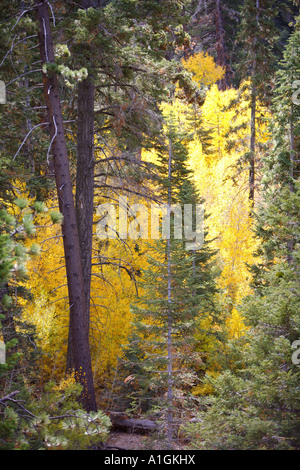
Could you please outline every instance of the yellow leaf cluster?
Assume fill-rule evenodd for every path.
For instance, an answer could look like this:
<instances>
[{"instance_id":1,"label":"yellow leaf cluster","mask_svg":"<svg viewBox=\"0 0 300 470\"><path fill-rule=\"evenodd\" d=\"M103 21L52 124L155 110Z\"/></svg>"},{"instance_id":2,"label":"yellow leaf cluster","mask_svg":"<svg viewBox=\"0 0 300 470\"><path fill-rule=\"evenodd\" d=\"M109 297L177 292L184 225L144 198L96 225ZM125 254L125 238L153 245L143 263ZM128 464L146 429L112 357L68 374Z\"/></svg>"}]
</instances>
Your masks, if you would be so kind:
<instances>
[{"instance_id":1,"label":"yellow leaf cluster","mask_svg":"<svg viewBox=\"0 0 300 470\"><path fill-rule=\"evenodd\" d=\"M194 79L199 83L209 86L205 102L201 110L204 130L211 133L210 153L204 153L201 137L194 137L189 144L190 165L194 172L195 183L200 194L205 200L205 212L210 215L206 220L209 236L213 240L212 247L218 250L217 261L221 271L219 282L226 299L224 306L229 334L234 338L243 334L244 328L243 320L238 311L238 304L249 291L250 275L246 264L252 264L256 243L252 230L252 221L249 217L248 186L248 171L236 172L236 164L249 147L249 109L246 96L237 109L228 105L237 97L238 90L219 91L214 83L223 76L223 70L214 63L213 59L200 52L183 63L194 75ZM95 236L94 243L91 291L90 328L91 351L96 389L101 389L106 379L111 380L122 354L122 346L126 343L131 327L132 316L130 306L136 295L135 281L122 266L126 265L137 276L140 269L145 267L147 247L145 242L138 240L139 249L135 250L135 241L126 240L126 244L116 240L100 241ZM64 377L68 335L69 310L61 233L60 226L53 224L40 215L34 241L41 246L41 254L29 260L27 266L29 277L28 285L34 298L25 304L23 317L35 325L38 337L38 345L43 352L41 360L41 383L53 379ZM172 104L172 109L182 130L190 128L187 122L188 105L176 99ZM258 138L261 143L266 141L266 129L262 123L258 129ZM155 162L158 156L153 152L143 152L143 159ZM209 386L199 386L194 394L205 394L210 392ZM239 130L232 135L231 128L237 125ZM101 259L112 260L112 264L101 263ZM235 141L235 145L230 151L227 144ZM96 197L96 205L106 201ZM164 105L163 110L168 113L170 105ZM132 198L131 202L142 202Z\"/></svg>"},{"instance_id":2,"label":"yellow leaf cluster","mask_svg":"<svg viewBox=\"0 0 300 470\"><path fill-rule=\"evenodd\" d=\"M96 387L103 387L103 381L113 373L122 354L122 346L126 341L130 328L132 317L130 309L130 305L136 293L135 282L121 266L125 265L136 274L144 263L142 242L138 240L140 251L134 251L134 242L130 247L130 240L126 245L116 240L103 241L99 247L99 240L95 236L94 241L90 312L90 343L95 382ZM65 373L68 337L69 309L63 248L60 226L51 223L46 224L41 214L37 221L39 226L34 239L41 247L40 255L29 260L27 264L28 278L27 286L32 294L32 299L24 304L23 318L35 326L37 334L37 344L42 352L40 363L41 371L40 379L41 385L52 379L59 381ZM111 260L113 265L101 264L101 257L106 260ZM98 256L98 250L102 256Z\"/></svg>"},{"instance_id":3,"label":"yellow leaf cluster","mask_svg":"<svg viewBox=\"0 0 300 470\"><path fill-rule=\"evenodd\" d=\"M205 199L205 210L208 217L206 221L209 237L212 241L212 247L218 249L217 260L218 264L221 269L219 284L223 290L225 297L224 307L228 316L228 328L230 335L237 337L244 329L244 324L236 309L244 296L250 293L250 283L251 279L247 264L251 265L255 261L253 255L256 249L257 242L253 233L248 194L249 192L247 164L238 172L238 163L249 149L250 129L250 115L249 98L246 91L239 99L237 106L229 106L238 98L239 90L231 89L221 92L216 85L212 85L207 92L205 102L201 109L202 123L202 129L211 133L211 144L209 153L204 153L201 139L195 137L189 144L190 165L194 173L195 183L200 195ZM188 129L187 118L187 105L178 100L169 105L164 105L163 109L167 113L172 107L172 112L176 114L179 127ZM260 144L266 142L268 136L266 124L262 120L257 129L257 138ZM147 158L155 160L155 155L148 153ZM265 110L259 107L257 113L264 114ZM232 148L227 144L236 143Z\"/></svg>"},{"instance_id":4,"label":"yellow leaf cluster","mask_svg":"<svg viewBox=\"0 0 300 470\"><path fill-rule=\"evenodd\" d=\"M249 149L249 126L250 114L246 99L239 103L238 111L232 107L227 107L229 103L236 98L238 90L219 91L215 84L208 92L202 111L203 121L213 135L211 153L208 157L203 153L201 142L196 140L190 143L190 163L195 172L195 183L205 201L206 212L209 216L207 223L209 231L209 237L214 239L213 245L219 250L218 261L222 270L220 284L227 292L233 306L238 304L244 296L250 292L249 284L250 276L246 263L250 265L254 260L253 255L257 243L252 230L252 220L249 216L250 211L248 195L249 191L247 166L239 173L237 163ZM257 133L259 142L265 142L267 133L266 127L263 123L258 129ZM228 150L228 144L232 138L239 143L232 150ZM237 131L232 135L230 130L234 127L238 127Z\"/></svg>"},{"instance_id":5,"label":"yellow leaf cluster","mask_svg":"<svg viewBox=\"0 0 300 470\"><path fill-rule=\"evenodd\" d=\"M216 65L213 57L201 51L186 59L188 60L182 59L182 63L185 68L190 72L192 72L194 81L201 85L209 86L215 83L219 80L223 78L225 72L223 67Z\"/></svg>"}]
</instances>

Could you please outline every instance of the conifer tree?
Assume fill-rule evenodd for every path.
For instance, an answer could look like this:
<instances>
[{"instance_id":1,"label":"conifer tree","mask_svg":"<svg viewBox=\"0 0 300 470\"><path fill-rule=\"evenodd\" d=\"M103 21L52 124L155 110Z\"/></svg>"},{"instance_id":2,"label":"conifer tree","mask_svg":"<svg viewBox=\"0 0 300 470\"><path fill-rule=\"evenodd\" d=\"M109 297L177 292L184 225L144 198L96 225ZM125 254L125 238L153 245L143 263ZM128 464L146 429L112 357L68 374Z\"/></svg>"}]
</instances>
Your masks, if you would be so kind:
<instances>
[{"instance_id":1,"label":"conifer tree","mask_svg":"<svg viewBox=\"0 0 300 470\"><path fill-rule=\"evenodd\" d=\"M105 158L111 141L118 142L118 150L115 154L101 160L97 167L105 179L103 186L97 179L97 187L105 197L110 188L107 182L108 168L113 168L115 173L122 166L120 173L124 180L135 164L135 172L141 181L140 172L142 165L134 162L133 154L145 140L151 140L157 130L158 114L156 102L166 97L166 79L160 68L164 67L171 80L179 79L177 67L164 59L166 48L172 48L186 37L177 26L177 19L181 14L180 2L167 2L157 5L149 0L140 10L138 2L128 2L124 0L109 5L103 1L98 9L95 2L82 1L79 6L68 2L64 5L37 4L38 9L49 7L53 28L46 30L45 18L40 15L40 38L47 40L53 35L54 55L49 44L45 48L41 47L44 83L54 80L57 84L55 94L53 84L45 85L45 95L47 106L55 98L58 105L58 82L61 95L61 110L46 117L46 106L39 92L41 75L39 65L33 70L27 70L29 64L41 64L37 54L36 34L38 26L34 19L34 9L31 4L22 3L20 11L8 2L4 16L8 25L3 34L12 35L12 47L5 52L2 62L7 66L11 53L15 59L9 72L8 93L15 98L18 106L6 113L4 122L13 131L6 137L12 144L13 163L2 160L1 164L14 169L14 162L23 159L20 173L36 195L42 192L45 198L49 186L36 184L40 181L51 181L56 160L51 155L64 155L71 174L76 173L76 213L74 217L71 181L69 180L69 200L64 207L73 214L72 223L68 225L68 217L64 214L63 228L69 227L76 237L67 245L77 256L66 254L67 264L77 259L77 269L73 269L74 280L70 284L70 291L76 291L75 298L84 296L78 317L84 321L78 329L73 321L76 302L70 301L69 311L71 315L67 369L71 370L79 359L77 355L89 357L88 347L84 347L86 354L74 351L81 341L74 341L75 331L84 332L84 343L88 343L91 266L91 250L93 227L94 140L96 132L100 140ZM153 32L157 25L156 13L161 19L164 5L171 7L173 17L170 21L176 32L165 37L162 30L156 36ZM60 209L67 186L64 180L57 186ZM70 119L68 132L60 122L60 129L56 129L57 115L66 120L66 113ZM42 128L48 131L49 123L51 135L50 143L41 132ZM58 152L58 136L66 141ZM75 135L76 136L77 162L73 152ZM23 102L24 89L26 89L25 117ZM95 100L100 108L95 119ZM78 90L78 98L75 113L73 105ZM21 79L31 77L24 87ZM130 150L125 157L123 151L127 146ZM56 16L63 18L62 22L56 22ZM86 373L84 383L89 375L91 384L91 373ZM22 121L23 117L27 125L25 131ZM81 287L74 285L79 278ZM24 166L30 176L24 175ZM93 399L90 408L96 408ZM79 249L78 248L76 231L78 231ZM22 134L17 132L22 125ZM145 27L145 16L149 23ZM95 85L98 92L95 99ZM112 166L111 161L118 163Z\"/></svg>"},{"instance_id":2,"label":"conifer tree","mask_svg":"<svg viewBox=\"0 0 300 470\"><path fill-rule=\"evenodd\" d=\"M231 449L299 449L300 437L298 420L299 408L299 306L299 240L300 236L299 229L300 190L296 162L299 151L299 113L293 87L295 72L298 68L299 58L295 51L299 49L299 19L285 49L281 70L277 74L277 83L273 105L274 114L272 118L271 127L270 152L263 157L262 202L258 207L255 226L257 235L261 241L257 264L251 268L254 274L253 294L245 298L240 308L245 319L247 330L245 334L235 345L237 353L235 370L227 369L215 380L209 380L215 390L214 395L206 400L207 410L201 414L201 425L202 441L197 441L198 448ZM191 432L196 433L198 425L189 427Z\"/></svg>"},{"instance_id":3,"label":"conifer tree","mask_svg":"<svg viewBox=\"0 0 300 470\"><path fill-rule=\"evenodd\" d=\"M277 12L274 0L246 0L241 7L241 19L239 27L237 39L241 47L241 56L239 64L240 77L244 80L249 80L249 96L251 116L250 121L250 141L248 157L249 165L249 199L251 204L254 204L255 183L256 139L258 114L257 116L257 106L259 101L264 104L269 104L270 100L271 84L271 80L274 75L275 57L274 52L274 48L276 37L275 17Z\"/></svg>"},{"instance_id":4,"label":"conifer tree","mask_svg":"<svg viewBox=\"0 0 300 470\"><path fill-rule=\"evenodd\" d=\"M299 61L298 51L300 42L299 21L298 17L293 34L291 35L283 53L283 58L280 63L281 67L276 74L276 87L272 104L273 117L270 122L270 130L272 137L272 148L264 157L264 172L262 180L263 197L269 202L260 208L256 227L258 236L264 241L258 253L265 261L265 270L275 261L276 251L279 247L279 239L284 253L287 248L286 256L289 262L292 262L292 252L297 241L298 224L295 219L295 209L292 205L288 211L289 201L297 191L297 184L300 174L300 166L299 119L300 109L298 97L300 86L298 79ZM271 216L272 211L283 214L286 210L285 222L278 220L278 225L266 222ZM278 243L273 243L277 237ZM288 199L284 200L287 193Z\"/></svg>"},{"instance_id":5,"label":"conifer tree","mask_svg":"<svg viewBox=\"0 0 300 470\"><path fill-rule=\"evenodd\" d=\"M174 435L176 418L174 404L180 402L180 409L184 404L184 398L189 392L196 378L195 372L202 362L201 353L197 351L195 334L201 327L201 321L214 315L213 295L216 291L215 278L211 264L213 253L205 239L203 246L190 250L181 227L181 233L175 234L176 217L170 217L172 229L169 238L156 240L149 248L148 267L142 273L141 294L132 308L134 315L134 346L127 349L126 356L130 362L129 369L135 376L142 402L145 391L149 395L145 400L151 399L148 405L160 408L165 412L165 421L167 445L171 448ZM184 206L190 204L196 209L196 205L203 202L195 190L187 164L188 151L185 133L178 130L179 122L170 116L167 120L166 143L159 155L159 170L161 189L160 194L168 209L177 204L182 211ZM137 355L138 363L133 358Z\"/></svg>"}]
</instances>

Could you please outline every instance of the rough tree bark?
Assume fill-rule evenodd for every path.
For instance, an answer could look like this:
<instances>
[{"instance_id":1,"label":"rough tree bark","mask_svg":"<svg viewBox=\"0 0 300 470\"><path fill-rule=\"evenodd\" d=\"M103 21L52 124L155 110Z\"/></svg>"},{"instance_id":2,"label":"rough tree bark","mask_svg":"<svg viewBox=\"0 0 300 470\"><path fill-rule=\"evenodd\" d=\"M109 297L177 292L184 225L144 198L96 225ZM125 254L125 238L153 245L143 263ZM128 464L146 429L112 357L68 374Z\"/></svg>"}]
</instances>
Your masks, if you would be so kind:
<instances>
[{"instance_id":1,"label":"rough tree bark","mask_svg":"<svg viewBox=\"0 0 300 470\"><path fill-rule=\"evenodd\" d=\"M90 303L91 269L92 241L93 233L93 209L94 187L94 147L93 143L94 139L94 83L87 79L79 83L78 90L78 113L77 148L76 188L76 214L78 229L83 275L85 299L86 333L89 338L89 320ZM71 354L70 348L67 354Z\"/></svg>"},{"instance_id":2,"label":"rough tree bark","mask_svg":"<svg viewBox=\"0 0 300 470\"><path fill-rule=\"evenodd\" d=\"M109 417L110 417L113 429L132 433L136 432L137 433L147 433L155 431L157 429L157 425L155 421L149 419L145 419L129 418L126 413L118 412L109 412Z\"/></svg>"},{"instance_id":3,"label":"rough tree bark","mask_svg":"<svg viewBox=\"0 0 300 470\"><path fill-rule=\"evenodd\" d=\"M53 163L59 207L63 217L62 229L69 298L69 313L70 317L69 330L69 341L72 345L72 364L67 365L67 371L74 370L76 381L82 384L83 388L80 400L86 411L96 410L96 404L93 381L90 352L87 333L84 285L79 238L69 165L67 147L65 138L63 118L59 93L58 81L55 73L43 73L44 90L51 140L51 150L53 154ZM39 40L40 54L42 65L55 62L48 8L47 2L36 1L37 18L39 25Z\"/></svg>"},{"instance_id":4,"label":"rough tree bark","mask_svg":"<svg viewBox=\"0 0 300 470\"><path fill-rule=\"evenodd\" d=\"M94 107L95 91L93 79L89 77L78 84L78 111L77 134L77 157L76 180L76 193L75 197L76 203L76 213L80 245L85 293L85 307L87 330L87 335L89 335L90 290L91 284L91 266L92 250L93 228L94 177ZM84 8L90 7L94 2L90 0L82 0L80 5Z\"/></svg>"},{"instance_id":5,"label":"rough tree bark","mask_svg":"<svg viewBox=\"0 0 300 470\"><path fill-rule=\"evenodd\" d=\"M0 313L3 317L1 320L1 331L4 342L6 344L13 339L17 338L17 334L15 322L13 315L10 311L11 310L5 311L2 305L2 301L4 296L9 294L9 287L7 282L0 286ZM10 348L10 352L15 352L17 351L16 347Z\"/></svg>"}]
</instances>

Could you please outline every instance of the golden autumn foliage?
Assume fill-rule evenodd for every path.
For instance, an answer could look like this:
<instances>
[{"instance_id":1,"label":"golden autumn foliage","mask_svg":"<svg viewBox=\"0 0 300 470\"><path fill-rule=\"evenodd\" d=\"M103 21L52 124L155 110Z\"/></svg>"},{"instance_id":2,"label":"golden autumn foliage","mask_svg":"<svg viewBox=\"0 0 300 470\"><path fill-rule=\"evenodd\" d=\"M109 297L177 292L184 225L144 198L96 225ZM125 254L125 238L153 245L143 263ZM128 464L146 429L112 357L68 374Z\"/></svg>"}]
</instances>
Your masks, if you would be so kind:
<instances>
[{"instance_id":1,"label":"golden autumn foliage","mask_svg":"<svg viewBox=\"0 0 300 470\"><path fill-rule=\"evenodd\" d=\"M231 89L221 92L216 85L212 85L207 92L205 102L201 109L201 125L203 130L211 134L211 144L208 152L204 151L201 139L196 136L189 142L190 165L194 172L194 180L199 193L205 200L205 209L207 216L207 229L214 248L218 250L217 261L221 271L218 285L222 288L224 305L228 316L227 325L230 336L235 337L245 331L242 319L239 315L237 308L243 297L251 292L250 283L251 279L248 266L254 262L253 254L256 249L257 243L252 230L252 219L249 215L250 209L248 195L248 173L246 164L241 168L241 162L248 149L250 136L249 131L250 114L247 94L241 97L237 106L229 106L238 96L239 90ZM176 114L182 128L191 131L188 121L189 111L188 106L181 101L177 100L170 105ZM262 123L259 127L257 133L259 143L264 143L268 137L266 124ZM153 153L147 153L146 157L155 160ZM229 144L233 141L237 144L231 148ZM214 81L219 77L216 73ZM169 105L164 105L167 111ZM266 112L260 108L259 112Z\"/></svg>"},{"instance_id":2,"label":"golden autumn foliage","mask_svg":"<svg viewBox=\"0 0 300 470\"><path fill-rule=\"evenodd\" d=\"M95 379L95 386L102 386L104 381L114 371L121 353L121 347L125 342L130 329L131 319L130 304L136 292L135 281L142 263L143 255L132 246L124 245L119 240L99 241L95 236L94 241L91 292L90 323L90 341ZM32 294L33 300L26 302L24 306L23 318L35 325L38 339L37 344L42 351L41 360L41 385L50 380L58 380L64 375L68 336L68 297L60 226L52 223L45 224L45 216L41 215L37 221L39 226L34 239L42 247L39 255L28 261L27 268L29 279L27 285ZM95 215L95 223L100 218Z\"/></svg>"},{"instance_id":3,"label":"golden autumn foliage","mask_svg":"<svg viewBox=\"0 0 300 470\"><path fill-rule=\"evenodd\" d=\"M222 77L223 72L210 57L200 53L183 63L193 73L196 81L209 86L204 104L201 109L201 128L211 135L208 153L196 131L188 144L190 165L194 172L194 180L199 193L205 200L206 224L213 248L218 250L217 261L221 274L218 282L222 292L220 300L223 306L227 329L230 337L240 337L245 327L238 311L238 306L243 297L250 292L250 275L246 264L252 264L256 243L252 231L252 221L249 217L248 186L248 175L246 170L237 172L238 163L246 152L249 140L249 109L246 95L237 108L228 105L237 98L238 90L219 91L214 83ZM92 268L90 323L90 341L96 390L101 389L105 383L111 383L122 354L122 347L126 342L130 332L132 317L130 306L136 295L136 282L141 268L145 266L148 247L142 240L127 240L125 244L119 240L100 240L94 235ZM64 375L68 336L68 300L60 224L53 224L43 213L37 217L37 229L34 240L41 248L40 254L28 261L27 268L29 277L28 284L34 299L25 303L23 317L35 325L38 337L38 345L42 351L40 381L44 383L51 379L59 379ZM171 103L162 106L166 113L171 106L178 119L178 125L190 133L197 124L197 120L191 128L189 121L191 106L178 99ZM143 160L154 162L158 159L154 151L142 151ZM195 390L195 395L209 393L211 389L199 384ZM259 139L264 142L266 138L266 131L263 125L258 130ZM206 355L213 354L214 345L205 344ZM95 206L107 201L96 195ZM216 375L219 364L214 363L210 372ZM95 211L95 231L99 217ZM142 202L137 198L131 197L131 202ZM230 141L238 143L230 149ZM232 127L238 128L233 135Z\"/></svg>"},{"instance_id":4,"label":"golden autumn foliage","mask_svg":"<svg viewBox=\"0 0 300 470\"><path fill-rule=\"evenodd\" d=\"M41 248L39 256L32 259L27 263L27 268L29 280L27 286L30 290L34 300L28 301L23 311L23 318L36 326L37 340L37 344L41 351L41 376L40 374L41 385L52 379L58 379L64 375L67 346L68 326L68 305L66 279L66 274L64 264L63 250L60 225L45 222L45 214L41 214L37 219L38 227L35 239Z\"/></svg>"},{"instance_id":5,"label":"golden autumn foliage","mask_svg":"<svg viewBox=\"0 0 300 470\"><path fill-rule=\"evenodd\" d=\"M193 74L193 78L197 83L202 85L209 86L215 83L219 80L223 78L225 72L224 71L223 67L216 65L213 57L201 51L193 55L186 60L182 58L182 64L187 70Z\"/></svg>"},{"instance_id":6,"label":"golden autumn foliage","mask_svg":"<svg viewBox=\"0 0 300 470\"><path fill-rule=\"evenodd\" d=\"M203 122L212 133L212 144L208 155L202 151L201 142L195 141L190 144L190 158L191 166L195 172L195 181L200 193L205 199L206 212L210 215L208 219L209 236L214 239L214 246L219 250L218 259L222 272L220 280L221 287L225 288L233 306L238 304L244 296L249 293L249 285L250 279L247 264L251 265L254 260L253 255L257 244L252 231L252 219L249 215L248 184L247 164L239 171L239 163L248 150L249 134L249 112L245 102L238 105L238 112L234 107L228 108L229 103L237 97L238 90L219 91L214 84L208 92L202 111ZM263 124L258 131L258 139L263 143L266 139L266 129ZM231 150L227 145L233 138L240 143ZM230 132L232 127L237 127L238 131Z\"/></svg>"}]
</instances>

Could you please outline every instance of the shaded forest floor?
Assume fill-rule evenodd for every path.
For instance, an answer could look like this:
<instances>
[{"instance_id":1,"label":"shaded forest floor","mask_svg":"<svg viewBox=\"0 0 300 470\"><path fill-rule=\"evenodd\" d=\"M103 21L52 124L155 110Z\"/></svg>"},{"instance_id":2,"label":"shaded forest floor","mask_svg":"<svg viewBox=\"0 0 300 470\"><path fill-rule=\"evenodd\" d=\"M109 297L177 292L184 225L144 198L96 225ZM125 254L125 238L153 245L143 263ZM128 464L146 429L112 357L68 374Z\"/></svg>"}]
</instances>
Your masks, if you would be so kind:
<instances>
[{"instance_id":1,"label":"shaded forest floor","mask_svg":"<svg viewBox=\"0 0 300 470\"><path fill-rule=\"evenodd\" d=\"M121 450L162 450L163 448L161 444L161 441L149 435L140 434L136 433L131 433L112 431L106 445L109 449L113 448ZM176 441L174 445L175 450L184 450L188 447L180 441Z\"/></svg>"}]
</instances>

